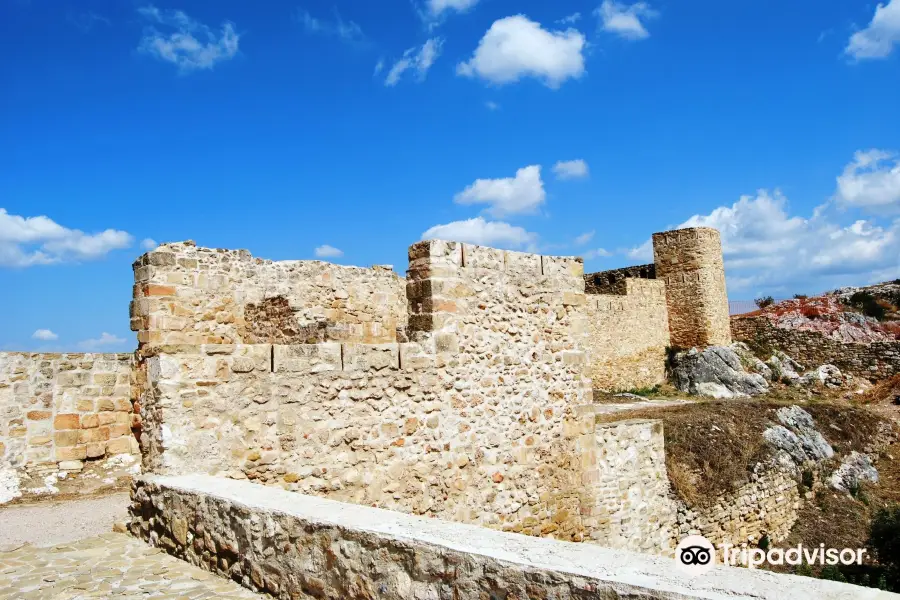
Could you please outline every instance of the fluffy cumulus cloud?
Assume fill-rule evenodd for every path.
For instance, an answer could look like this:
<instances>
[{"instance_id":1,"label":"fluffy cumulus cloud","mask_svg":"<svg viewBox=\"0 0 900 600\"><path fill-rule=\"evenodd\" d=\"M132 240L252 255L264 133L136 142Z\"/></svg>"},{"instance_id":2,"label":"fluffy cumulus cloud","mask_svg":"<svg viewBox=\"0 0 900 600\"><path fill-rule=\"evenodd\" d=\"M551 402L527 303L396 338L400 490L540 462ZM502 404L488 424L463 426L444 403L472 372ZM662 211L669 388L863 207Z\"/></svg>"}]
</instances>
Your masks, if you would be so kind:
<instances>
[{"instance_id":1,"label":"fluffy cumulus cloud","mask_svg":"<svg viewBox=\"0 0 900 600\"><path fill-rule=\"evenodd\" d=\"M641 40L650 36L645 26L645 22L658 16L658 12L645 2L638 2L628 5L611 0L605 0L593 13L599 18L601 29L629 40Z\"/></svg>"},{"instance_id":2,"label":"fluffy cumulus cloud","mask_svg":"<svg viewBox=\"0 0 900 600\"><path fill-rule=\"evenodd\" d=\"M166 62L176 65L181 73L205 69L211 69L219 62L233 58L237 54L239 45L239 36L232 23L225 21L218 32L193 19L180 10L161 10L151 5L137 9L139 13L144 19L150 22L140 43L139 50Z\"/></svg>"},{"instance_id":3,"label":"fluffy cumulus cloud","mask_svg":"<svg viewBox=\"0 0 900 600\"><path fill-rule=\"evenodd\" d=\"M442 50L443 38L431 38L420 47L414 47L407 50L401 59L397 60L389 70L384 82L387 87L395 86L400 80L404 73L411 69L415 72L418 80L423 81L431 67L440 55ZM376 74L382 70L376 67Z\"/></svg>"},{"instance_id":4,"label":"fluffy cumulus cloud","mask_svg":"<svg viewBox=\"0 0 900 600\"><path fill-rule=\"evenodd\" d=\"M466 12L475 6L480 0L427 0L426 5L428 14L433 17L438 17L446 11Z\"/></svg>"},{"instance_id":5,"label":"fluffy cumulus cloud","mask_svg":"<svg viewBox=\"0 0 900 600\"><path fill-rule=\"evenodd\" d=\"M151 238L146 238L141 241L140 245L142 249L149 251L154 250L159 245L156 241Z\"/></svg>"},{"instance_id":6,"label":"fluffy cumulus cloud","mask_svg":"<svg viewBox=\"0 0 900 600\"><path fill-rule=\"evenodd\" d=\"M127 341L115 335L104 332L98 338L85 340L78 343L78 349L88 352L106 352L120 350L127 350Z\"/></svg>"},{"instance_id":7,"label":"fluffy cumulus cloud","mask_svg":"<svg viewBox=\"0 0 900 600\"><path fill-rule=\"evenodd\" d=\"M889 0L887 4L877 4L874 15L867 27L854 33L850 38L845 50L848 55L858 60L885 58L891 54L895 45L900 44L900 0Z\"/></svg>"},{"instance_id":8,"label":"fluffy cumulus cloud","mask_svg":"<svg viewBox=\"0 0 900 600\"><path fill-rule=\"evenodd\" d=\"M531 165L517 170L516 175L512 177L495 179L478 179L454 197L454 201L459 204L467 205L478 204L488 204L487 213L493 216L498 217L515 214L532 214L545 202L546 194L541 176L541 167L537 165Z\"/></svg>"},{"instance_id":9,"label":"fluffy cumulus cloud","mask_svg":"<svg viewBox=\"0 0 900 600\"><path fill-rule=\"evenodd\" d=\"M0 208L0 266L15 267L24 267L72 261L86 261L102 258L113 250L130 247L134 240L128 232L111 229L89 235L79 230L66 228L45 216L24 217L10 214L4 209Z\"/></svg>"},{"instance_id":10,"label":"fluffy cumulus cloud","mask_svg":"<svg viewBox=\"0 0 900 600\"><path fill-rule=\"evenodd\" d=\"M345 21L335 8L333 19L325 19L315 17L305 9L299 9L297 13L297 19L303 26L306 31L310 33L334 36L345 42L359 42L364 40L365 36L360 26L356 23L352 21Z\"/></svg>"},{"instance_id":11,"label":"fluffy cumulus cloud","mask_svg":"<svg viewBox=\"0 0 900 600\"><path fill-rule=\"evenodd\" d=\"M855 152L854 159L845 168L842 174L837 177L837 189L835 198L840 205L861 208L870 212L887 213L900 211L900 161L896 155L882 150L873 149Z\"/></svg>"},{"instance_id":12,"label":"fluffy cumulus cloud","mask_svg":"<svg viewBox=\"0 0 900 600\"><path fill-rule=\"evenodd\" d=\"M316 257L323 258L334 258L343 256L343 251L339 249L326 244L315 248L314 253Z\"/></svg>"},{"instance_id":13,"label":"fluffy cumulus cloud","mask_svg":"<svg viewBox=\"0 0 900 600\"><path fill-rule=\"evenodd\" d=\"M582 178L587 177L589 173L589 169L587 163L581 159L567 161L559 161L553 166L553 171L557 178L563 180Z\"/></svg>"},{"instance_id":14,"label":"fluffy cumulus cloud","mask_svg":"<svg viewBox=\"0 0 900 600\"><path fill-rule=\"evenodd\" d=\"M494 84L501 85L515 82L525 77L535 77L554 90L568 79L581 77L584 72L584 60L585 36L576 30L551 31L522 15L515 15L495 21L483 37L473 55L468 61L458 64L457 74L468 77L478 77Z\"/></svg>"},{"instance_id":15,"label":"fluffy cumulus cloud","mask_svg":"<svg viewBox=\"0 0 900 600\"><path fill-rule=\"evenodd\" d=\"M808 218L789 214L787 198L777 191L760 190L756 195L742 197L732 205L720 207L705 215L695 215L677 227L713 227L721 232L729 289L732 297L749 296L764 292L786 295L800 291L823 291L827 288L852 283L865 283L896 270L900 260L900 219L884 225L863 219L846 224L837 224L827 210L817 210ZM652 246L649 242L631 251L633 259L652 259Z\"/></svg>"},{"instance_id":16,"label":"fluffy cumulus cloud","mask_svg":"<svg viewBox=\"0 0 900 600\"><path fill-rule=\"evenodd\" d=\"M58 335L52 331L48 329L38 329L32 334L32 338L43 341L53 341L58 339Z\"/></svg>"},{"instance_id":17,"label":"fluffy cumulus cloud","mask_svg":"<svg viewBox=\"0 0 900 600\"><path fill-rule=\"evenodd\" d=\"M580 12L576 12L556 21L557 23L564 24L573 24L579 21L582 16Z\"/></svg>"},{"instance_id":18,"label":"fluffy cumulus cloud","mask_svg":"<svg viewBox=\"0 0 900 600\"><path fill-rule=\"evenodd\" d=\"M441 239L509 249L530 248L537 242L538 236L520 227L511 225L501 221L488 221L481 217L477 217L468 220L458 221L432 227L422 234L422 239Z\"/></svg>"}]
</instances>

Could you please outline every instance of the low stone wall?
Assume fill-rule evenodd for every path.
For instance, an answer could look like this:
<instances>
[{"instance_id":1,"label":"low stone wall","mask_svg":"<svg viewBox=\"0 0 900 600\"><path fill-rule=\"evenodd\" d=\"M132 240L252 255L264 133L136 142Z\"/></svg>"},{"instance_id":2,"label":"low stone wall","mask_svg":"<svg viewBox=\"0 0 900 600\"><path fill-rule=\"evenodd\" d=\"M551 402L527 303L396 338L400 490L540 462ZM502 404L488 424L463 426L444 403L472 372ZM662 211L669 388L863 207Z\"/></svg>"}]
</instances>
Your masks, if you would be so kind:
<instances>
[{"instance_id":1,"label":"low stone wall","mask_svg":"<svg viewBox=\"0 0 900 600\"><path fill-rule=\"evenodd\" d=\"M30 478L37 481L61 471L76 473L81 471L87 461L99 461L109 456L124 454L137 454L138 446L131 429L140 425L131 403L131 374L132 356L128 354L49 354L9 352L0 354L0 469L6 472L0 496L8 500L28 490ZM56 485L40 484L42 488L52 489Z\"/></svg>"},{"instance_id":2,"label":"low stone wall","mask_svg":"<svg viewBox=\"0 0 900 600\"><path fill-rule=\"evenodd\" d=\"M589 355L592 382L595 388L619 391L653 386L665 382L666 349L670 338L665 284L662 280L626 278L616 284L621 294L587 294L586 299Z\"/></svg>"},{"instance_id":3,"label":"low stone wall","mask_svg":"<svg viewBox=\"0 0 900 600\"><path fill-rule=\"evenodd\" d=\"M431 599L501 599L609 600L614 598L723 600L736 598L820 600L892 598L892 594L828 581L721 566L693 580L678 574L675 561L625 551L523 536L310 497L247 483L199 476L181 477L148 477L136 482L132 496L130 531L136 536L199 567L241 583L246 587L284 600L311 597L335 600L380 598L386 600Z\"/></svg>"},{"instance_id":4,"label":"low stone wall","mask_svg":"<svg viewBox=\"0 0 900 600\"><path fill-rule=\"evenodd\" d=\"M833 364L843 371L872 380L880 380L900 373L900 341L883 341L867 343L843 343L829 338L818 332L778 328L767 318L763 316L743 317L735 316L731 318L731 328L734 339L768 350L781 350L796 360L805 368L814 368L822 364Z\"/></svg>"},{"instance_id":5,"label":"low stone wall","mask_svg":"<svg viewBox=\"0 0 900 600\"><path fill-rule=\"evenodd\" d=\"M678 500L676 541L688 535L702 535L715 544L729 543L735 546L744 544L755 545L766 534L772 543L777 543L786 538L797 519L802 502L797 481L788 473L776 466L760 466L750 481L731 493L718 498L706 508L688 508Z\"/></svg>"}]
</instances>

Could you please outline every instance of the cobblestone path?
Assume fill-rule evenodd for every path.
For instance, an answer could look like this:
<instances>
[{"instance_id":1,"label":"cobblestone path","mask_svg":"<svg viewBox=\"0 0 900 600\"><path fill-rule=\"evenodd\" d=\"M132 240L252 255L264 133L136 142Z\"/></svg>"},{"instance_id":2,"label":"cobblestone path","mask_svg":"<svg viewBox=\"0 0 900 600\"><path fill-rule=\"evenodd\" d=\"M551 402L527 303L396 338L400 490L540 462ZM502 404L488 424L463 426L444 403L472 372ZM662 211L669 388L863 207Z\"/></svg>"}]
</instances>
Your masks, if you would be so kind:
<instances>
[{"instance_id":1,"label":"cobblestone path","mask_svg":"<svg viewBox=\"0 0 900 600\"><path fill-rule=\"evenodd\" d=\"M0 599L31 600L78 600L91 598L212 599L261 600L267 597L252 593L233 582L211 574L180 560L176 559L125 534L105 533L98 536L67 544L46 548L25 546L10 552L0 552Z\"/></svg>"}]
</instances>

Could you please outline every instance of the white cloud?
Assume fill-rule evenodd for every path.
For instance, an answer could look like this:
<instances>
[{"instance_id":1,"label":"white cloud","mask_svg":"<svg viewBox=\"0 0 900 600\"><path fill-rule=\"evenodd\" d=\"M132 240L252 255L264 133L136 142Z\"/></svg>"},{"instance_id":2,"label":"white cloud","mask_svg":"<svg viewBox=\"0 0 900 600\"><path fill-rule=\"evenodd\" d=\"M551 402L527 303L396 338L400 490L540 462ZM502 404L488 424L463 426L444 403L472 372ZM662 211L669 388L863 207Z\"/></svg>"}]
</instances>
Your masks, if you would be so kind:
<instances>
[{"instance_id":1,"label":"white cloud","mask_svg":"<svg viewBox=\"0 0 900 600\"><path fill-rule=\"evenodd\" d=\"M150 251L155 249L159 245L156 241L150 238L144 238L140 244L142 249Z\"/></svg>"},{"instance_id":2,"label":"white cloud","mask_svg":"<svg viewBox=\"0 0 900 600\"><path fill-rule=\"evenodd\" d=\"M477 4L479 0L427 0L427 9L430 16L437 17L447 10L454 10L458 12L465 12L472 8Z\"/></svg>"},{"instance_id":3,"label":"white cloud","mask_svg":"<svg viewBox=\"0 0 900 600\"><path fill-rule=\"evenodd\" d=\"M345 42L359 42L364 40L365 36L360 26L356 23L352 21L345 22L335 7L334 14L334 20L321 19L314 17L307 11L303 9L299 9L297 13L297 18L303 25L307 32L311 33L327 35L333 35Z\"/></svg>"},{"instance_id":4,"label":"white cloud","mask_svg":"<svg viewBox=\"0 0 900 600\"><path fill-rule=\"evenodd\" d=\"M52 341L58 339L58 335L50 330L48 329L38 329L32 334L32 338L44 341Z\"/></svg>"},{"instance_id":5,"label":"white cloud","mask_svg":"<svg viewBox=\"0 0 900 600\"><path fill-rule=\"evenodd\" d=\"M459 75L470 77L479 77L491 83L500 85L515 82L524 77L535 77L552 89L556 89L569 78L579 78L584 72L584 57L585 37L574 28L563 31L550 31L543 29L539 23L530 20L523 15L515 15L495 21L483 37L473 55L467 62L459 63L456 70Z\"/></svg>"},{"instance_id":6,"label":"white cloud","mask_svg":"<svg viewBox=\"0 0 900 600\"><path fill-rule=\"evenodd\" d=\"M99 338L85 340L78 343L78 348L84 351L91 352L97 352L113 350L128 350L124 347L126 340L104 331Z\"/></svg>"},{"instance_id":7,"label":"white cloud","mask_svg":"<svg viewBox=\"0 0 900 600\"><path fill-rule=\"evenodd\" d=\"M325 258L329 258L340 257L344 254L342 250L326 244L315 248L314 252L316 257Z\"/></svg>"},{"instance_id":8,"label":"white cloud","mask_svg":"<svg viewBox=\"0 0 900 600\"><path fill-rule=\"evenodd\" d=\"M857 151L852 162L847 165L841 175L837 177L837 189L835 197L839 205L856 207L876 212L892 212L900 210L900 161L895 154L875 149L865 151Z\"/></svg>"},{"instance_id":9,"label":"white cloud","mask_svg":"<svg viewBox=\"0 0 900 600\"><path fill-rule=\"evenodd\" d=\"M645 28L644 21L657 17L659 13L653 9L645 2L637 2L631 5L627 5L611 0L605 0L593 13L600 18L602 30L612 33L629 40L640 40L649 37L649 33Z\"/></svg>"},{"instance_id":10,"label":"white cloud","mask_svg":"<svg viewBox=\"0 0 900 600\"><path fill-rule=\"evenodd\" d=\"M465 205L476 204L486 204L490 205L486 212L496 217L514 214L523 214L534 213L544 203L546 196L541 177L541 168L538 164L517 169L515 177L495 179L478 179L464 190L456 195L454 199L456 203Z\"/></svg>"},{"instance_id":11,"label":"white cloud","mask_svg":"<svg viewBox=\"0 0 900 600\"><path fill-rule=\"evenodd\" d=\"M389 71L385 79L385 85L389 87L395 86L406 71L412 68L417 72L418 81L424 80L429 70L442 51L443 38L431 38L425 42L421 48L414 47L407 50L401 59L395 62Z\"/></svg>"},{"instance_id":12,"label":"white cloud","mask_svg":"<svg viewBox=\"0 0 900 600\"><path fill-rule=\"evenodd\" d=\"M575 238L574 243L577 245L584 245L591 241L595 235L595 231L591 231L580 235Z\"/></svg>"},{"instance_id":13,"label":"white cloud","mask_svg":"<svg viewBox=\"0 0 900 600\"><path fill-rule=\"evenodd\" d=\"M828 218L824 211L818 209L811 218L788 215L787 200L781 193L761 190L754 196L743 196L733 205L720 207L705 215L696 215L681 224L678 228L703 226L717 228L721 234L730 291L740 293L747 290L778 289L791 294L790 287L801 289L825 289L848 283L848 279L871 281L879 272L896 266L900 260L900 219L884 226L871 221L858 220L848 225L839 225Z\"/></svg>"},{"instance_id":14,"label":"white cloud","mask_svg":"<svg viewBox=\"0 0 900 600\"><path fill-rule=\"evenodd\" d=\"M377 76L382 72L385 67L385 60L381 57L376 64L374 69L373 76Z\"/></svg>"},{"instance_id":15,"label":"white cloud","mask_svg":"<svg viewBox=\"0 0 900 600\"><path fill-rule=\"evenodd\" d=\"M500 109L500 105L495 102L491 101L487 101L485 104L486 108L487 108L492 111L495 111Z\"/></svg>"},{"instance_id":16,"label":"white cloud","mask_svg":"<svg viewBox=\"0 0 900 600\"><path fill-rule=\"evenodd\" d=\"M582 16L580 12L576 12L556 21L557 23L564 24L573 24L579 21Z\"/></svg>"},{"instance_id":17,"label":"white cloud","mask_svg":"<svg viewBox=\"0 0 900 600\"><path fill-rule=\"evenodd\" d=\"M602 248L596 248L582 253L582 257L587 260L604 257L609 257L614 254Z\"/></svg>"},{"instance_id":18,"label":"white cloud","mask_svg":"<svg viewBox=\"0 0 900 600\"><path fill-rule=\"evenodd\" d=\"M126 248L132 245L134 239L127 232L111 229L93 234L86 234L79 230L63 227L46 216L26 217L10 214L4 209L0 207L0 266L24 267L43 264L50 264L68 261L92 260L102 258L112 250Z\"/></svg>"},{"instance_id":19,"label":"white cloud","mask_svg":"<svg viewBox=\"0 0 900 600\"><path fill-rule=\"evenodd\" d=\"M462 221L458 221L432 227L422 234L422 239L440 239L503 248L514 248L531 247L536 243L538 236L520 227L497 221L487 221L480 217Z\"/></svg>"},{"instance_id":20,"label":"white cloud","mask_svg":"<svg viewBox=\"0 0 900 600\"><path fill-rule=\"evenodd\" d=\"M185 73L199 69L212 69L218 62L232 58L238 53L239 37L230 21L223 24L219 35L207 26L191 18L182 11L174 10L162 11L151 5L137 9L143 17L159 26L172 30L168 33L161 32L152 25L147 28L138 49L159 59L176 65L181 73Z\"/></svg>"},{"instance_id":21,"label":"white cloud","mask_svg":"<svg viewBox=\"0 0 900 600\"><path fill-rule=\"evenodd\" d=\"M568 161L559 161L554 165L553 170L557 178L563 180L587 177L589 170L587 163L581 159Z\"/></svg>"},{"instance_id":22,"label":"white cloud","mask_svg":"<svg viewBox=\"0 0 900 600\"><path fill-rule=\"evenodd\" d=\"M900 44L900 0L891 0L883 5L879 3L876 7L874 16L866 28L856 32L851 36L845 49L847 54L858 60L884 58L891 54L895 44Z\"/></svg>"}]
</instances>

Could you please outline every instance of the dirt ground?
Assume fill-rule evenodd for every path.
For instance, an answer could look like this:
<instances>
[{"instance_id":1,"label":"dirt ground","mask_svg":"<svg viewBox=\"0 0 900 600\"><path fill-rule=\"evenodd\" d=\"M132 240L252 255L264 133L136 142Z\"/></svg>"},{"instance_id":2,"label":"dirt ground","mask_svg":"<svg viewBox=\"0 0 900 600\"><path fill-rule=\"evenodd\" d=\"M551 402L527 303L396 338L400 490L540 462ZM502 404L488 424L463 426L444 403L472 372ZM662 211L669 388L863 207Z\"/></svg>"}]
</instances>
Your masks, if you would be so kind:
<instances>
[{"instance_id":1,"label":"dirt ground","mask_svg":"<svg viewBox=\"0 0 900 600\"><path fill-rule=\"evenodd\" d=\"M104 533L112 532L114 522L125 522L129 500L129 493L116 494L85 499L71 498L62 501L46 502L28 505L19 505L0 508L0 552L8 551L25 544L43 547L72 542Z\"/></svg>"}]
</instances>

